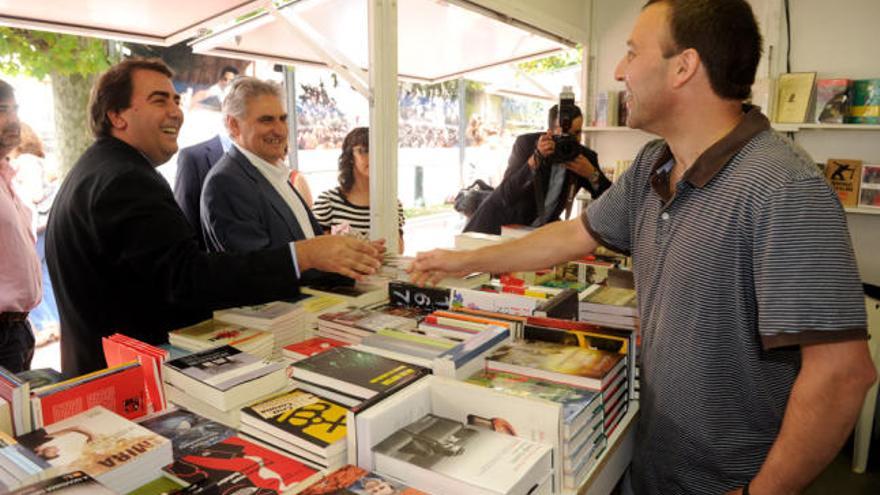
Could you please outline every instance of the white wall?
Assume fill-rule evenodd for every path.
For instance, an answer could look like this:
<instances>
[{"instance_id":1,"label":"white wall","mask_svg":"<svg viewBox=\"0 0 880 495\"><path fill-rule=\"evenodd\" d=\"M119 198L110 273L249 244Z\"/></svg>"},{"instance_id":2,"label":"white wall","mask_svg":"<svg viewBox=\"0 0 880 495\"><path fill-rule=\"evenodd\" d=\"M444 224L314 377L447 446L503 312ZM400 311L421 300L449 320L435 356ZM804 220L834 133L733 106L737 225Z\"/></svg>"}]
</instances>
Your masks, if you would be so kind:
<instances>
[{"instance_id":1,"label":"white wall","mask_svg":"<svg viewBox=\"0 0 880 495\"><path fill-rule=\"evenodd\" d=\"M792 71L816 71L819 77L842 77L857 78L880 77L880 61L876 49L876 19L880 18L880 0L842 0L834 3L823 0L791 0L792 39L791 62ZM622 84L613 80L614 67L626 51L626 42L635 19L645 2L641 0L594 0L591 21L591 36L592 92L623 89ZM818 161L825 161L829 158L857 158L869 163L880 163L880 131L822 130L794 133L794 139ZM750 0L765 39L764 53L758 71L759 78L784 70L785 44L782 0ZM875 252L880 246L880 214L848 213L848 222L862 278L866 282L880 285L880 259ZM596 132L590 134L590 142L604 163L612 163L619 159L632 159L642 145L653 137L644 133L632 131Z\"/></svg>"}]
</instances>

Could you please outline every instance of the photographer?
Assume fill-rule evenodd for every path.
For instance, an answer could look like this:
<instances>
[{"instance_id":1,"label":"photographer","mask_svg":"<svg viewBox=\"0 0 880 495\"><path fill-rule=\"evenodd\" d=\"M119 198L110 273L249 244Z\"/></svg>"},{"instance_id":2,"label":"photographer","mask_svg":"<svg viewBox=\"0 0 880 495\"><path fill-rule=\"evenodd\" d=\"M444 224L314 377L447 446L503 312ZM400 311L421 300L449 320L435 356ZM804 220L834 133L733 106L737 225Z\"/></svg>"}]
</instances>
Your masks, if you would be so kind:
<instances>
[{"instance_id":1,"label":"photographer","mask_svg":"<svg viewBox=\"0 0 880 495\"><path fill-rule=\"evenodd\" d=\"M602 173L595 152L579 144L578 139L583 121L582 112L573 102L573 97L566 98L564 92L560 105L553 105L548 114L549 131L542 133L532 133L519 136L514 144L503 180L468 221L463 230L493 234L500 234L502 225L513 224L539 226L558 220L563 210L569 215L574 198L581 188L587 189L595 200L612 184Z\"/></svg>"}]
</instances>

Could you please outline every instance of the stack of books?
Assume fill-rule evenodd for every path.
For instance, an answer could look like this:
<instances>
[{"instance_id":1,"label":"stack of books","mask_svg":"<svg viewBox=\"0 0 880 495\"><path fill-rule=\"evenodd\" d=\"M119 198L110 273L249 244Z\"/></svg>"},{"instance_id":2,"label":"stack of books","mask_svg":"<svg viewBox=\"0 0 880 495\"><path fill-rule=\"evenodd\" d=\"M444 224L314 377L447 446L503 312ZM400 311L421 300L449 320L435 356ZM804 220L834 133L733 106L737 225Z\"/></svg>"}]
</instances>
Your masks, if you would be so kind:
<instances>
[{"instance_id":1,"label":"stack of books","mask_svg":"<svg viewBox=\"0 0 880 495\"><path fill-rule=\"evenodd\" d=\"M603 406L603 426L606 436L610 436L628 408L627 392L628 381L625 355L615 352L602 351L589 348L534 341L522 341L503 346L488 356L486 362L486 370L510 373L599 392L602 396Z\"/></svg>"},{"instance_id":2,"label":"stack of books","mask_svg":"<svg viewBox=\"0 0 880 495\"><path fill-rule=\"evenodd\" d=\"M167 405L163 386L162 369L162 364L169 359L169 351L146 343L119 333L101 339L106 361L109 367L115 367L136 360L141 364L146 392L147 408L148 413L155 413L163 411Z\"/></svg>"},{"instance_id":3,"label":"stack of books","mask_svg":"<svg viewBox=\"0 0 880 495\"><path fill-rule=\"evenodd\" d=\"M334 347L338 347L348 345L348 343L333 339L321 337L315 337L298 343L292 344L283 348L282 355L285 360L290 363L296 362L318 354Z\"/></svg>"},{"instance_id":4,"label":"stack of books","mask_svg":"<svg viewBox=\"0 0 880 495\"><path fill-rule=\"evenodd\" d=\"M603 424L603 410L602 395L596 392L518 375L487 371L481 371L471 377L466 381L511 395L551 401L562 405L562 437L561 454L563 466L563 488L572 491L581 485L606 445Z\"/></svg>"},{"instance_id":5,"label":"stack of books","mask_svg":"<svg viewBox=\"0 0 880 495\"><path fill-rule=\"evenodd\" d=\"M136 360L121 365L104 369L54 384L49 385L33 390L31 400L34 428L42 428L83 412L95 406L101 406L128 419L134 420L147 415L146 392L142 367Z\"/></svg>"},{"instance_id":6,"label":"stack of books","mask_svg":"<svg viewBox=\"0 0 880 495\"><path fill-rule=\"evenodd\" d=\"M301 341L310 336L312 317L305 308L307 300L301 299L295 302L277 301L259 305L225 309L214 312L214 320L272 333L274 340L273 351L271 355L272 359L280 359L282 347Z\"/></svg>"},{"instance_id":7,"label":"stack of books","mask_svg":"<svg viewBox=\"0 0 880 495\"><path fill-rule=\"evenodd\" d=\"M594 284L583 291L580 296L578 319L581 321L619 328L632 329L637 329L639 324L636 294L634 289L616 287Z\"/></svg>"},{"instance_id":8,"label":"stack of books","mask_svg":"<svg viewBox=\"0 0 880 495\"><path fill-rule=\"evenodd\" d=\"M244 493L275 494L294 494L320 479L319 472L273 449L269 449L237 436L233 436L213 445L201 449L195 453L183 456L161 469L172 479L186 486L184 493L221 494Z\"/></svg>"},{"instance_id":9,"label":"stack of books","mask_svg":"<svg viewBox=\"0 0 880 495\"><path fill-rule=\"evenodd\" d=\"M524 494L539 491L544 484L550 482L552 467L552 448L548 445L482 428L475 428L453 420L429 414L401 428L374 447L373 452L377 471L402 481L417 488L431 493L504 494Z\"/></svg>"},{"instance_id":10,"label":"stack of books","mask_svg":"<svg viewBox=\"0 0 880 495\"><path fill-rule=\"evenodd\" d=\"M251 406L242 409L240 432L244 438L273 448L280 449L286 454L307 465L320 470L335 469L345 464L346 454L346 416L349 410L340 403L297 389L271 397Z\"/></svg>"},{"instance_id":11,"label":"stack of books","mask_svg":"<svg viewBox=\"0 0 880 495\"><path fill-rule=\"evenodd\" d=\"M366 494L411 495L429 495L424 492L407 486L393 479L374 472L370 472L354 465L348 464L328 474L312 485L302 491L299 495Z\"/></svg>"},{"instance_id":12,"label":"stack of books","mask_svg":"<svg viewBox=\"0 0 880 495\"><path fill-rule=\"evenodd\" d=\"M8 432L17 436L32 431L32 427L30 401L30 385L27 381L23 380L0 365L0 399L3 399L9 406L12 431Z\"/></svg>"},{"instance_id":13,"label":"stack of books","mask_svg":"<svg viewBox=\"0 0 880 495\"><path fill-rule=\"evenodd\" d=\"M283 363L263 360L229 346L224 346L214 349L204 351L170 361L165 364L166 391L171 401L206 417L237 428L240 408L268 395L279 391L288 385Z\"/></svg>"},{"instance_id":14,"label":"stack of books","mask_svg":"<svg viewBox=\"0 0 880 495\"><path fill-rule=\"evenodd\" d=\"M294 382L299 388L319 396L328 398L349 407L357 406L367 399L377 400L402 388L424 375L430 373L428 369L366 352L359 351L348 347L336 347L322 353L292 364L291 368Z\"/></svg>"},{"instance_id":15,"label":"stack of books","mask_svg":"<svg viewBox=\"0 0 880 495\"><path fill-rule=\"evenodd\" d=\"M261 358L270 358L274 348L274 334L266 331L250 328L239 325L216 321L211 319L192 326L169 332L169 343L182 349L195 352L209 349L221 346L228 345Z\"/></svg>"},{"instance_id":16,"label":"stack of books","mask_svg":"<svg viewBox=\"0 0 880 495\"><path fill-rule=\"evenodd\" d=\"M374 334L381 329L407 330L416 328L418 323L415 319L389 314L387 312L350 306L339 311L327 312L318 316L316 336L340 341L352 344L360 343L363 338Z\"/></svg>"},{"instance_id":17,"label":"stack of books","mask_svg":"<svg viewBox=\"0 0 880 495\"><path fill-rule=\"evenodd\" d=\"M364 282L359 282L354 285L344 285L301 287L301 291L305 294L322 297L332 297L340 300L345 304L351 306L361 307L380 303L387 300L387 285L388 279L380 277L374 277L372 283Z\"/></svg>"},{"instance_id":18,"label":"stack of books","mask_svg":"<svg viewBox=\"0 0 880 495\"><path fill-rule=\"evenodd\" d=\"M20 487L44 479L51 474L50 466L46 460L20 445L14 438L0 431L0 493L7 493Z\"/></svg>"},{"instance_id":19,"label":"stack of books","mask_svg":"<svg viewBox=\"0 0 880 495\"><path fill-rule=\"evenodd\" d=\"M417 330L399 330L383 328L378 330L375 334L363 338L360 344L354 345L352 348L420 366L430 368L435 360L459 345L462 341L450 339L442 336L429 336Z\"/></svg>"},{"instance_id":20,"label":"stack of books","mask_svg":"<svg viewBox=\"0 0 880 495\"><path fill-rule=\"evenodd\" d=\"M171 442L141 426L99 406L77 415L19 437L18 442L43 458L47 458L52 466L69 471L81 470L117 493L127 493L154 479L160 468L172 462L173 458Z\"/></svg>"}]
</instances>

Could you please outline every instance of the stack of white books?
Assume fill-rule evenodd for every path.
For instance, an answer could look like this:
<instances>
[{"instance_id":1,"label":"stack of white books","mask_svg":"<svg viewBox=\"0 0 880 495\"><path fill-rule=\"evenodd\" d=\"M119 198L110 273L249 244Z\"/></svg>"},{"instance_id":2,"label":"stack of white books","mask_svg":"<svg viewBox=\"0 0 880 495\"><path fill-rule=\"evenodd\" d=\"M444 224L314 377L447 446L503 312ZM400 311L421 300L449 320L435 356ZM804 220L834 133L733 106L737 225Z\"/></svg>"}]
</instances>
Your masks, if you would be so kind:
<instances>
[{"instance_id":1,"label":"stack of white books","mask_svg":"<svg viewBox=\"0 0 880 495\"><path fill-rule=\"evenodd\" d=\"M211 319L192 326L169 332L169 343L174 346L194 352L211 349L219 346L228 345L261 358L270 358L274 348L274 334L264 331L235 324L218 321Z\"/></svg>"},{"instance_id":2,"label":"stack of white books","mask_svg":"<svg viewBox=\"0 0 880 495\"><path fill-rule=\"evenodd\" d=\"M277 301L259 305L225 309L214 312L214 320L269 332L274 335L274 347L271 355L272 359L280 359L282 347L304 340L310 336L313 317L305 308L306 300L300 300L296 302Z\"/></svg>"},{"instance_id":3,"label":"stack of white books","mask_svg":"<svg viewBox=\"0 0 880 495\"><path fill-rule=\"evenodd\" d=\"M46 478L52 474L51 467L46 460L21 445L12 437L0 431L0 493L5 493Z\"/></svg>"},{"instance_id":4,"label":"stack of white books","mask_svg":"<svg viewBox=\"0 0 880 495\"><path fill-rule=\"evenodd\" d=\"M639 323L636 293L634 289L593 284L579 294L579 309L578 320L617 328L632 329L638 329Z\"/></svg>"},{"instance_id":5,"label":"stack of white books","mask_svg":"<svg viewBox=\"0 0 880 495\"><path fill-rule=\"evenodd\" d=\"M364 338L375 334L382 329L407 330L415 329L419 323L416 319L387 313L383 311L350 306L338 311L326 312L318 316L316 336L337 340L351 344L360 343Z\"/></svg>"},{"instance_id":6,"label":"stack of white books","mask_svg":"<svg viewBox=\"0 0 880 495\"><path fill-rule=\"evenodd\" d=\"M172 462L173 458L171 441L102 407L98 406L77 415L17 438L20 443L43 457L49 458L49 463L65 472L81 470L117 493L127 493L153 480L161 467Z\"/></svg>"},{"instance_id":7,"label":"stack of white books","mask_svg":"<svg viewBox=\"0 0 880 495\"><path fill-rule=\"evenodd\" d=\"M239 409L269 395L284 389L287 385L285 365L280 362L264 360L229 346L223 346L183 357L164 363L166 390L168 396L171 401L215 421L234 427L238 427Z\"/></svg>"}]
</instances>

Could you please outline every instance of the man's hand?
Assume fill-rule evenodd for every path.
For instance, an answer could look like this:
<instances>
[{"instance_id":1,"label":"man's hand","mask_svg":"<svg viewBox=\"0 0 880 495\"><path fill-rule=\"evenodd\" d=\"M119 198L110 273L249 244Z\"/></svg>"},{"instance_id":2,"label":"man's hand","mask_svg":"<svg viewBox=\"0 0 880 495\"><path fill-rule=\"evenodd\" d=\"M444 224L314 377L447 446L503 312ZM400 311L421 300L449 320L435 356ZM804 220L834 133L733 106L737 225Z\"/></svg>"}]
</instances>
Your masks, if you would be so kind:
<instances>
[{"instance_id":1,"label":"man's hand","mask_svg":"<svg viewBox=\"0 0 880 495\"><path fill-rule=\"evenodd\" d=\"M583 154L580 154L572 161L565 163L566 168L584 178L589 180L592 175L597 171L596 165L590 162Z\"/></svg>"},{"instance_id":2,"label":"man's hand","mask_svg":"<svg viewBox=\"0 0 880 495\"><path fill-rule=\"evenodd\" d=\"M555 150L555 143L553 140L552 132L548 131L539 137L536 147L536 152L540 155L545 158L553 154ZM527 162L528 166L533 170L537 169L540 164L532 155Z\"/></svg>"},{"instance_id":3,"label":"man's hand","mask_svg":"<svg viewBox=\"0 0 880 495\"><path fill-rule=\"evenodd\" d=\"M302 241L298 241L294 243L298 263L301 271L313 269L337 273L360 281L365 276L374 274L381 264L384 251L384 240L369 242L346 236L323 235Z\"/></svg>"},{"instance_id":4,"label":"man's hand","mask_svg":"<svg viewBox=\"0 0 880 495\"><path fill-rule=\"evenodd\" d=\"M467 266L467 252L437 249L432 251L418 253L415 260L407 270L410 275L410 281L416 285L435 284L446 276L460 276L472 272Z\"/></svg>"}]
</instances>

